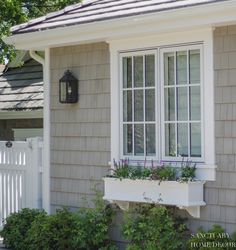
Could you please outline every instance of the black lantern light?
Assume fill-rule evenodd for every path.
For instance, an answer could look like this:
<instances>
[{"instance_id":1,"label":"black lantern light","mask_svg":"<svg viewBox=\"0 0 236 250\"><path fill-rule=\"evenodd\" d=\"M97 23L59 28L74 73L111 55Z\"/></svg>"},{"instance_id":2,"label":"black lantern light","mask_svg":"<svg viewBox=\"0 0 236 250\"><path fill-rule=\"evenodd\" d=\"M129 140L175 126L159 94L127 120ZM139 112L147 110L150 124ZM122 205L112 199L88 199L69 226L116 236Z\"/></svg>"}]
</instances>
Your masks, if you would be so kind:
<instances>
[{"instance_id":1,"label":"black lantern light","mask_svg":"<svg viewBox=\"0 0 236 250\"><path fill-rule=\"evenodd\" d=\"M59 99L60 103L77 103L78 101L78 81L72 74L68 69L67 71L65 71L64 75L59 81Z\"/></svg>"}]
</instances>

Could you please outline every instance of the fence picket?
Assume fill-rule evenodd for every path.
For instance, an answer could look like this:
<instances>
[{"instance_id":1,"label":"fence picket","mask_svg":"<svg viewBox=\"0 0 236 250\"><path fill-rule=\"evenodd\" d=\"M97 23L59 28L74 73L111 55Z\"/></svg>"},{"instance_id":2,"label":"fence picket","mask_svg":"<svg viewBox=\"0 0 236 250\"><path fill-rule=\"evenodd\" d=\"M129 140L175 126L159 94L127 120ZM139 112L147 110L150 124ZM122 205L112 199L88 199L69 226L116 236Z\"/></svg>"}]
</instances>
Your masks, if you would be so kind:
<instances>
[{"instance_id":1,"label":"fence picket","mask_svg":"<svg viewBox=\"0 0 236 250\"><path fill-rule=\"evenodd\" d=\"M23 208L27 207L32 208L41 208L42 193L41 188L42 188L41 184L42 172L41 174L42 166L42 142L41 138L30 138L23 142L12 142L12 147L10 148L6 147L6 142L0 140L0 227L4 226L2 220L6 218L10 213L16 212Z\"/></svg>"}]
</instances>

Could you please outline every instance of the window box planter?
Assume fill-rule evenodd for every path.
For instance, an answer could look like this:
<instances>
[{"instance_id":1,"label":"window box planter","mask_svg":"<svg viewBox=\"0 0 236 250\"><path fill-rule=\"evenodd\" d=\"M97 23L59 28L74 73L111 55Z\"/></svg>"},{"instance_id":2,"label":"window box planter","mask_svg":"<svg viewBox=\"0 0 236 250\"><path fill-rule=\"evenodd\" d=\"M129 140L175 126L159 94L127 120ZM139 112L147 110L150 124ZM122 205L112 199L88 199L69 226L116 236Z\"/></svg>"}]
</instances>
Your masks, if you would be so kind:
<instances>
[{"instance_id":1,"label":"window box planter","mask_svg":"<svg viewBox=\"0 0 236 250\"><path fill-rule=\"evenodd\" d=\"M134 180L130 179L122 179L105 177L104 180L105 186L105 190L104 199L115 203L123 209L128 209L130 202L137 202L154 203L166 205L173 205L178 207L182 209L186 209L193 217L200 217L200 206L204 206L206 204L203 200L203 191L204 181L197 181L185 182L169 181L149 180L142 180L138 179Z\"/></svg>"}]
</instances>

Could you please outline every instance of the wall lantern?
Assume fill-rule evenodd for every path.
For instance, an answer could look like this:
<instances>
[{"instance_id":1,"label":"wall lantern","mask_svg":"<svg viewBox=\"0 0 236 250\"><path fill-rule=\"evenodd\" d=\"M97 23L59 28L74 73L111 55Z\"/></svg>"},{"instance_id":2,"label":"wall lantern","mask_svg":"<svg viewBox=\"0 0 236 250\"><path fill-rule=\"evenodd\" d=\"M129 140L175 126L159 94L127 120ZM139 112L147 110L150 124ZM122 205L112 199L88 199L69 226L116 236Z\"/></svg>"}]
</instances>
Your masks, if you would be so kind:
<instances>
[{"instance_id":1,"label":"wall lantern","mask_svg":"<svg viewBox=\"0 0 236 250\"><path fill-rule=\"evenodd\" d=\"M59 81L59 99L60 103L77 103L78 101L78 81L69 70L67 70Z\"/></svg>"}]
</instances>

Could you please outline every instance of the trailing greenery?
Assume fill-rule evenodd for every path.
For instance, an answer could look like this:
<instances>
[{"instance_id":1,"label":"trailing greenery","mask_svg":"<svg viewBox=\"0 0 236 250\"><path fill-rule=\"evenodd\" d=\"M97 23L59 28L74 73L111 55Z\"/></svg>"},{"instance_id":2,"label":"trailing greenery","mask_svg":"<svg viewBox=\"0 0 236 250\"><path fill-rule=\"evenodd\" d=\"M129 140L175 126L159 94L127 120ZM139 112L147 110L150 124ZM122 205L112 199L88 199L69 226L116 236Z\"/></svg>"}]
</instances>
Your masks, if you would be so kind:
<instances>
[{"instance_id":1,"label":"trailing greenery","mask_svg":"<svg viewBox=\"0 0 236 250\"><path fill-rule=\"evenodd\" d=\"M236 249L236 233L235 233L231 236L227 233L225 231L220 225L213 225L213 226L210 230L206 231L201 228L200 228L196 234L192 234L190 240L188 240L187 245L187 250L209 250L207 249L216 250L223 250Z\"/></svg>"},{"instance_id":2,"label":"trailing greenery","mask_svg":"<svg viewBox=\"0 0 236 250\"><path fill-rule=\"evenodd\" d=\"M4 223L4 227L2 231L0 231L0 236L4 238L3 243L4 243L6 247L10 248L13 250L23 250L28 249L28 246L25 240L26 237L34 220L39 216L42 217L46 216L46 213L43 211L35 209L28 209L26 208L21 210L21 211L17 213L13 213L7 218L6 219Z\"/></svg>"},{"instance_id":3,"label":"trailing greenery","mask_svg":"<svg viewBox=\"0 0 236 250\"><path fill-rule=\"evenodd\" d=\"M113 166L115 167L111 170L111 174L107 175L107 177L117 178L121 179L125 178L132 179L144 179L165 181L182 181L180 182L189 181L194 181L195 177L196 165L188 161L182 161L180 167L174 167L166 162L166 164L162 163L159 165L154 166L153 163L148 168L145 163L144 166L139 165L135 166L131 165L128 160L122 160L118 162L118 163L114 161Z\"/></svg>"},{"instance_id":4,"label":"trailing greenery","mask_svg":"<svg viewBox=\"0 0 236 250\"><path fill-rule=\"evenodd\" d=\"M127 250L179 250L184 249L184 233L186 229L185 225L182 223L178 223L166 207L162 206L149 205L145 204L146 205L140 205L126 213L124 221L123 229L123 233L125 238L131 242L128 245Z\"/></svg>"},{"instance_id":5,"label":"trailing greenery","mask_svg":"<svg viewBox=\"0 0 236 250\"><path fill-rule=\"evenodd\" d=\"M196 163L192 164L191 162L187 161L182 161L181 164L181 179L184 181L190 181L194 180L195 176L196 167Z\"/></svg>"},{"instance_id":6,"label":"trailing greenery","mask_svg":"<svg viewBox=\"0 0 236 250\"><path fill-rule=\"evenodd\" d=\"M57 210L56 214L48 215L44 212L36 210L24 209L21 212L10 215L7 219L1 235L4 239L4 243L8 247L13 250L75 250L113 250L117 249L111 242L109 238L108 232L114 213L110 206L106 206L106 205L99 195L95 201L95 208L85 208L79 209L75 212L71 212L65 208Z\"/></svg>"}]
</instances>

